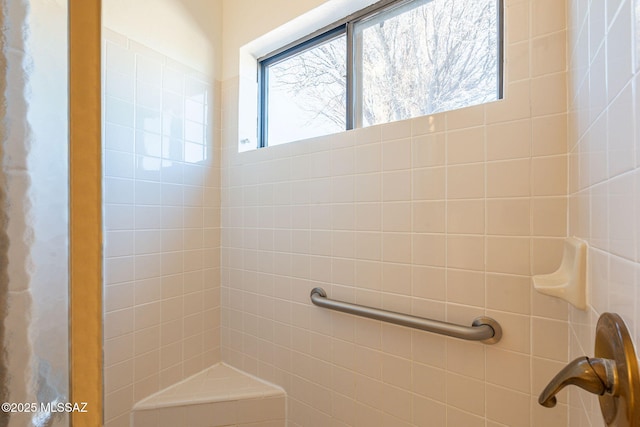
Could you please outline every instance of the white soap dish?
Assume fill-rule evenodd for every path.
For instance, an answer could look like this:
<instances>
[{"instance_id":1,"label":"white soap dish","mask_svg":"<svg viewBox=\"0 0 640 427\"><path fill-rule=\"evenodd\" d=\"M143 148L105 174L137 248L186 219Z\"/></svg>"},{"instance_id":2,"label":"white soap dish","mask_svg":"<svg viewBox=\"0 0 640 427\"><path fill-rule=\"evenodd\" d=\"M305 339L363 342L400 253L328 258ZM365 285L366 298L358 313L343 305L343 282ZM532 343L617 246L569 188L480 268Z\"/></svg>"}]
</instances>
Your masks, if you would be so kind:
<instances>
[{"instance_id":1,"label":"white soap dish","mask_svg":"<svg viewBox=\"0 0 640 427\"><path fill-rule=\"evenodd\" d=\"M562 262L559 269L553 273L549 274L533 276L533 280L534 288L540 293L564 299L579 309L586 310L587 306L586 289L586 283L587 245L585 241L572 237L565 240Z\"/></svg>"}]
</instances>

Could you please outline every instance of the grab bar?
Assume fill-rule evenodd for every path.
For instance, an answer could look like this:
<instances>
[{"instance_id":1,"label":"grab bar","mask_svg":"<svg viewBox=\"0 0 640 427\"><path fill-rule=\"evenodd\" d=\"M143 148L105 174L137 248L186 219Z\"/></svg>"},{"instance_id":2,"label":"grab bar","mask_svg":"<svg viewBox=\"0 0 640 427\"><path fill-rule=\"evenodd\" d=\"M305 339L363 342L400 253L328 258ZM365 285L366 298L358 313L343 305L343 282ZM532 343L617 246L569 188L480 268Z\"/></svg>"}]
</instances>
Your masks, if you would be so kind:
<instances>
[{"instance_id":1,"label":"grab bar","mask_svg":"<svg viewBox=\"0 0 640 427\"><path fill-rule=\"evenodd\" d=\"M487 344L497 343L502 338L502 329L498 322L491 318L482 316L475 319L470 327L436 320L419 317L376 308L329 299L323 288L317 287L312 289L310 297L313 304L322 307L338 311L408 327L466 340L481 341Z\"/></svg>"}]
</instances>

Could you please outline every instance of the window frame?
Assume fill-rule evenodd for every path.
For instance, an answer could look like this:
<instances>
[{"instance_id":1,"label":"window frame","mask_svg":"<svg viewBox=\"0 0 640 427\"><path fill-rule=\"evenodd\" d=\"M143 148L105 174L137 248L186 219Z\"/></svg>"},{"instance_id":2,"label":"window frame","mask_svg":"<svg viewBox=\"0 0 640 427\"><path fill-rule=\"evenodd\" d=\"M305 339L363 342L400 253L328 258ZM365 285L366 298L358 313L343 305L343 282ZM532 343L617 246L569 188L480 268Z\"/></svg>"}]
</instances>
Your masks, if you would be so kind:
<instances>
[{"instance_id":1,"label":"window frame","mask_svg":"<svg viewBox=\"0 0 640 427\"><path fill-rule=\"evenodd\" d=\"M415 0L382 0L373 4L290 43L257 59L258 67L257 71L258 95L258 116L257 124L258 148L264 148L268 146L268 67L311 49L340 36L345 35L347 44L346 49L346 122L345 131L362 127L357 113L362 107L357 98L357 64L354 27L357 23L371 19L378 15L394 9L401 9ZM495 0L497 12L497 100L503 99L504 91L504 0Z\"/></svg>"},{"instance_id":2,"label":"window frame","mask_svg":"<svg viewBox=\"0 0 640 427\"><path fill-rule=\"evenodd\" d=\"M331 28L306 40L306 38L297 41L290 47L283 50L281 49L265 57L258 59L258 83L259 87L258 138L258 148L263 148L268 146L268 93L267 89L269 84L268 77L267 68L296 55L312 49L317 46L330 41L347 33L347 44L349 44L349 38L347 31L347 23ZM354 70L349 70L349 49L347 45L347 75L348 76ZM347 94L347 118L352 114L349 111L350 98ZM348 85L349 78L345 77Z\"/></svg>"}]
</instances>

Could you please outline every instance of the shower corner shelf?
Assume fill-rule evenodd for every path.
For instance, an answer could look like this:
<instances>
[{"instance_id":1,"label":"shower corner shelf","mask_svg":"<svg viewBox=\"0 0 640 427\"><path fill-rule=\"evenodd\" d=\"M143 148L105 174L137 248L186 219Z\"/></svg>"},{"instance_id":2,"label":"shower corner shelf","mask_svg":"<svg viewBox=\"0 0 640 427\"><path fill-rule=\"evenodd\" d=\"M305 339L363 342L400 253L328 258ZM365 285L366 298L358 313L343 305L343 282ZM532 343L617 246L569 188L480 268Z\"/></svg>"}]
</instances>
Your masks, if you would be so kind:
<instances>
[{"instance_id":1,"label":"shower corner shelf","mask_svg":"<svg viewBox=\"0 0 640 427\"><path fill-rule=\"evenodd\" d=\"M569 302L577 308L585 311L587 307L586 291L587 243L574 237L565 239L562 262L559 269L551 274L539 275L533 276L533 282L535 290L543 294L557 297Z\"/></svg>"}]
</instances>

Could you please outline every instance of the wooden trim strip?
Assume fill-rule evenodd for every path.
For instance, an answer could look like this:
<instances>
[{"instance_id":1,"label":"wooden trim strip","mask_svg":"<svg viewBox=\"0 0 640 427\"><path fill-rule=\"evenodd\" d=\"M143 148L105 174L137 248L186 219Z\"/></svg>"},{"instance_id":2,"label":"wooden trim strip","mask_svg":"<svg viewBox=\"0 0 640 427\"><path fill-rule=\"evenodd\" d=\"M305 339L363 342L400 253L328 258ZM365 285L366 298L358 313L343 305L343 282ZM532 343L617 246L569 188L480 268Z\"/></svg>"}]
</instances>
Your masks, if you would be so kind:
<instances>
[{"instance_id":1,"label":"wooden trim strip","mask_svg":"<svg viewBox=\"0 0 640 427\"><path fill-rule=\"evenodd\" d=\"M71 414L71 426L76 427L95 427L103 424L102 335L102 235L101 192L101 0L69 0L69 61L70 179L70 233L70 402L87 402L87 413L75 412Z\"/></svg>"}]
</instances>

